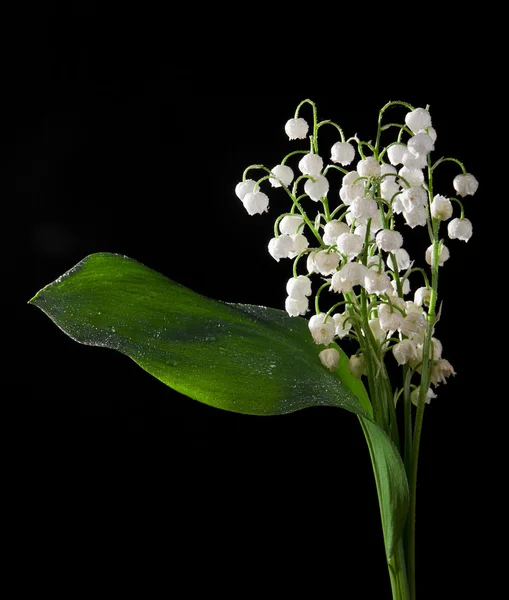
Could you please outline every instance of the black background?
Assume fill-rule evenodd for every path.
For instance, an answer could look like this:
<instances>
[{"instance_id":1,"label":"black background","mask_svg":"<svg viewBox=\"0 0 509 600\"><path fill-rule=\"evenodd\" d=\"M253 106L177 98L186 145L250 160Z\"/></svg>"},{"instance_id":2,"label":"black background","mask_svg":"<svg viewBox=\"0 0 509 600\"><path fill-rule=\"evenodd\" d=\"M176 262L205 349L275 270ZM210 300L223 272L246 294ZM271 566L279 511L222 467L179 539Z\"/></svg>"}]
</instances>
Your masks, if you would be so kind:
<instances>
[{"instance_id":1,"label":"black background","mask_svg":"<svg viewBox=\"0 0 509 600\"><path fill-rule=\"evenodd\" d=\"M440 296L444 303L437 334L458 375L438 390L438 397L426 411L420 466L418 508L418 576L421 589L433 589L445 568L452 583L462 573L447 560L451 549L462 545L464 517L456 508L470 491L466 465L478 451L471 445L471 414L482 392L472 347L471 304L472 270L482 274L481 249L490 235L481 219L488 170L479 128L485 108L473 95L452 103L449 94L423 84L405 94L400 86L375 93L348 93L332 88L329 96L308 86L289 94L245 78L228 87L211 73L187 72L172 61L148 60L134 50L104 53L106 35L93 44L81 29L68 27L53 38L54 26L49 21L31 30L30 47L19 50L8 97L8 119L3 138L5 183L10 186L5 229L7 279L15 283L15 293L5 299L14 317L6 326L17 334L12 347L22 366L12 371L14 398L22 413L18 428L25 440L25 423L36 424L35 434L26 447L28 478L54 523L53 535L75 554L85 582L114 571L125 582L124 550L139 567L148 559L171 593L183 575L190 590L233 591L237 597L268 588L292 593L309 588L312 598L327 597L325 590L364 590L351 597L390 597L375 490L367 448L354 415L322 407L280 417L266 418L232 414L204 406L165 387L125 357L110 350L81 346L69 339L27 299L91 252L105 251L125 254L206 296L222 300L283 308L289 263L273 261L266 250L276 216L286 208L281 191L273 193L269 215L249 217L233 192L246 166L255 162L274 165L299 142L288 143L283 126L306 96L318 103L319 117L335 119L347 134L374 140L378 109L390 99L400 99L419 106L429 105L438 137L435 156L457 156L481 182L476 196L465 198L466 215L475 225L471 242L450 241L451 258L441 272ZM438 193L453 194L454 165L444 165ZM34 536L42 551L48 531L34 518ZM323 145L336 141L332 130L323 134ZM394 109L395 120L401 120L405 112ZM416 231L401 227L407 238ZM44 522L45 509L36 513Z\"/></svg>"}]
</instances>

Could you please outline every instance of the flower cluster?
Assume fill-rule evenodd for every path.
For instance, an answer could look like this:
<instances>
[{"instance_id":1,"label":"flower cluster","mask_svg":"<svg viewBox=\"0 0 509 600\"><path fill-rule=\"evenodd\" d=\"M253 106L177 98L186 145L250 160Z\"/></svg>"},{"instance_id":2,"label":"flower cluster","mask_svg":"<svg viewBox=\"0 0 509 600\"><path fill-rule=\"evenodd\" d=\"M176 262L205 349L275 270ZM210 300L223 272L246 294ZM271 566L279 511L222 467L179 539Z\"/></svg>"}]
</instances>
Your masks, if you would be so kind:
<instances>
[{"instance_id":1,"label":"flower cluster","mask_svg":"<svg viewBox=\"0 0 509 600\"><path fill-rule=\"evenodd\" d=\"M461 198L476 193L478 182L457 159L443 158L432 164L431 157L437 138L428 108L415 108L403 102L391 102L381 110L376 143L360 141L356 136L346 139L342 129L332 121L317 122L315 104L306 99L298 107L293 118L286 123L285 130L290 140L308 140L310 149L291 151L279 164L270 169L260 165L249 166L235 191L250 215L267 212L270 204L268 186L283 189L289 202L289 209L276 218L273 237L268 244L268 251L275 260L293 259L293 276L287 282L285 308L291 317L309 313L314 279L320 282L314 298L314 312L309 321L310 333L316 344L327 347L320 354L321 362L332 371L338 365L339 354L332 344L346 337L355 339L359 344L359 350L349 358L351 371L358 377L368 373L390 350L399 365L406 365L415 372L421 372L423 360L430 360L429 382L436 386L455 372L449 362L442 358L442 344L434 337L437 291L435 283L437 270L449 259L450 252L440 236L440 225L447 222L448 239L468 241L472 234L472 224L465 216ZM427 227L431 245L422 253L431 273L431 279L425 268L418 267L404 246L405 237L416 227ZM433 172L438 165L447 161L455 162L463 171L451 181L456 193L449 196L434 193ZM336 127L340 138L330 149L330 163L318 151L318 136L320 128L326 125ZM382 126L382 115L393 104L406 107L404 123ZM314 122L311 126L298 114L305 103L313 105ZM397 129L397 137L384 147L380 145L381 133ZM330 292L332 306L325 311L320 309L323 291ZM258 180L247 178L252 169L262 169L266 174ZM339 183L339 192L331 193L332 182ZM316 207L314 218L310 218L308 207ZM410 288L416 277L420 278L420 285ZM426 402L435 395L428 388ZM328 204L335 197L333 210Z\"/></svg>"}]
</instances>

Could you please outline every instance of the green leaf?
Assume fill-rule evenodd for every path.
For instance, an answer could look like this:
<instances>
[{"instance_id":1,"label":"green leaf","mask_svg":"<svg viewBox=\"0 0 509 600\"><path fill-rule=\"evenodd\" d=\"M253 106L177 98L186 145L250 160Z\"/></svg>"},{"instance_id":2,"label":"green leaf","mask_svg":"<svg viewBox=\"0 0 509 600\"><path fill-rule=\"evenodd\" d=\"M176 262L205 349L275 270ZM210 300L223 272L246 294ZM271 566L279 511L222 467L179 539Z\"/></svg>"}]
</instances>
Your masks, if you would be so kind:
<instances>
[{"instance_id":1,"label":"green leaf","mask_svg":"<svg viewBox=\"0 0 509 600\"><path fill-rule=\"evenodd\" d=\"M30 302L39 307L70 337L83 344L109 347L129 356L144 369L172 388L202 402L225 410L256 415L284 414L311 406L326 405L344 408L358 415L376 456L377 481L384 525L388 557L401 534L406 508L407 491L404 469L398 453L385 433L372 420L371 404L362 383L350 374L347 358L342 351L338 373L329 372L319 361L319 347L312 341L306 319L290 317L283 311L263 307L223 303L206 298L172 281L132 259L116 254L101 253L88 256L69 271L38 292Z\"/></svg>"}]
</instances>

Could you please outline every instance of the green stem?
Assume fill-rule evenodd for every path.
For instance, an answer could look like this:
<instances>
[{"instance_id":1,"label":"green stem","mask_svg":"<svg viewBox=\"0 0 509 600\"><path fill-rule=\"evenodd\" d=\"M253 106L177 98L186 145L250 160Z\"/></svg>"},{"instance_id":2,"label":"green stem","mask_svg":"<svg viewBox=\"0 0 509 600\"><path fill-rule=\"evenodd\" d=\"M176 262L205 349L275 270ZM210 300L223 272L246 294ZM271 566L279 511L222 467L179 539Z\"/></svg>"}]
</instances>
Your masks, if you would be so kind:
<instances>
[{"instance_id":1,"label":"green stem","mask_svg":"<svg viewBox=\"0 0 509 600\"><path fill-rule=\"evenodd\" d=\"M410 594L405 563L405 556L403 542L401 538L396 547L393 555L388 564L393 598L393 600L410 600Z\"/></svg>"}]
</instances>

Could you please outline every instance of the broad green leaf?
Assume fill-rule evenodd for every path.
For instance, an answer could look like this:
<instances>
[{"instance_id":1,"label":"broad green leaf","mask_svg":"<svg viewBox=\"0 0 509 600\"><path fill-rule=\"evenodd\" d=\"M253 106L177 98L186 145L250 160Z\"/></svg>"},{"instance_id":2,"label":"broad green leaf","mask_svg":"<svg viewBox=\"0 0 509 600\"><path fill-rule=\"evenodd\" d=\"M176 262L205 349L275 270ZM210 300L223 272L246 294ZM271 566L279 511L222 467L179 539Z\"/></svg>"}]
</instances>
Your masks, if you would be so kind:
<instances>
[{"instance_id":1,"label":"broad green leaf","mask_svg":"<svg viewBox=\"0 0 509 600\"><path fill-rule=\"evenodd\" d=\"M263 307L223 303L206 298L172 281L132 259L116 254L101 253L88 256L69 271L38 292L30 302L42 309L68 336L83 344L108 347L126 354L144 369L172 388L202 402L225 410L256 415L286 414L309 406L328 405L344 408L358 415L376 453L377 486L382 507L382 518L386 532L386 547L389 557L401 533L406 512L407 492L404 469L398 453L385 433L372 420L371 405L362 383L351 376L344 352L337 373L331 373L321 363L318 356L320 349L311 339L306 319L290 317L283 311Z\"/></svg>"}]
</instances>

